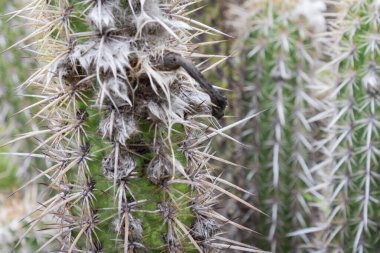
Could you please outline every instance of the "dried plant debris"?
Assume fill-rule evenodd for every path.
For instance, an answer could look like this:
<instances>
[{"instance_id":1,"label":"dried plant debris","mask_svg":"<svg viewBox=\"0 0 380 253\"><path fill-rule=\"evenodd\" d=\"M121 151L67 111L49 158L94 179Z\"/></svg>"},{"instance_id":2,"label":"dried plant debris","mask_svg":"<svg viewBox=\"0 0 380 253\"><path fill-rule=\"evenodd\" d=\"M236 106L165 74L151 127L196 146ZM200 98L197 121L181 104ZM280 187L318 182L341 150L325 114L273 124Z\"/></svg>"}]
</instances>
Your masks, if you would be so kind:
<instances>
[{"instance_id":1,"label":"dried plant debris","mask_svg":"<svg viewBox=\"0 0 380 253\"><path fill-rule=\"evenodd\" d=\"M215 156L210 149L210 141L213 136L220 135L233 139L222 132L251 118L246 119L221 129L215 119L223 116L226 100L221 92L204 78L191 59L191 53L195 46L190 40L205 32L217 33L218 31L187 17L188 9L192 7L193 1L127 0L91 0L79 1L57 0L33 0L23 9L9 14L25 18L34 28L33 32L14 46L26 41L32 41L29 46L40 66L21 86L31 88L39 101L26 108L35 111L31 120L39 121L40 130L23 134L7 144L26 138L37 138L38 144L30 155L45 158L50 166L29 182L44 179L49 188L25 234L16 246L20 246L25 237L38 223L44 223L46 230L58 229L47 243L40 246L39 252L50 246L61 252L220 252L234 249L247 252L261 252L257 248L226 238L223 231L230 225L252 231L227 219L215 211L220 194L226 194L252 209L256 207L234 195L222 186L239 188L214 176L215 168L209 164L209 160L216 160L231 165L228 161ZM53 222L45 223L46 218Z\"/></svg>"}]
</instances>

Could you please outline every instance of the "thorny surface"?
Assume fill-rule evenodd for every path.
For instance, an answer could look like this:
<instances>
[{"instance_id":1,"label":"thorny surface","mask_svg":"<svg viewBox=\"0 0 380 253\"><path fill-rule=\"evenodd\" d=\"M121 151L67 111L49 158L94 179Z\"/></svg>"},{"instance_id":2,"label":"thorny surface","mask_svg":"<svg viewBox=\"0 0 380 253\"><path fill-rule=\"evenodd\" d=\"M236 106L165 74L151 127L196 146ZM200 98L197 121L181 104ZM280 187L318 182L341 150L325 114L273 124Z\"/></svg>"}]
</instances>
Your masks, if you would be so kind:
<instances>
[{"instance_id":1,"label":"thorny surface","mask_svg":"<svg viewBox=\"0 0 380 253\"><path fill-rule=\"evenodd\" d=\"M212 117L222 117L226 102L225 98L205 79L189 60L193 47L191 39L204 32L218 32L186 17L188 8L194 1L117 0L95 1L89 0L72 3L66 0L34 0L23 9L10 14L26 18L35 29L32 33L15 45L31 40L29 48L41 66L21 87L33 87L34 96L40 100L25 109L38 109L31 120L39 120L40 129L20 136L9 143L24 139L38 137L39 143L30 156L47 159L51 167L39 169L41 173L27 183L45 179L48 188L28 229L16 246L20 245L27 233L48 218L54 221L44 225L46 230L59 229L46 244L40 245L38 253L50 245L63 252L217 252L227 250L238 250L248 252L261 252L254 247L225 238L223 233L224 225L229 224L248 231L253 231L227 219L214 210L218 202L218 192L226 195L255 210L253 205L232 194L218 184L231 188L241 189L212 175L215 169L208 163L211 158L229 165L233 164L212 154L209 147L212 136L219 135L235 140L222 132L246 121L251 117L221 129ZM184 68L158 68L168 51L178 55L179 65Z\"/></svg>"}]
</instances>

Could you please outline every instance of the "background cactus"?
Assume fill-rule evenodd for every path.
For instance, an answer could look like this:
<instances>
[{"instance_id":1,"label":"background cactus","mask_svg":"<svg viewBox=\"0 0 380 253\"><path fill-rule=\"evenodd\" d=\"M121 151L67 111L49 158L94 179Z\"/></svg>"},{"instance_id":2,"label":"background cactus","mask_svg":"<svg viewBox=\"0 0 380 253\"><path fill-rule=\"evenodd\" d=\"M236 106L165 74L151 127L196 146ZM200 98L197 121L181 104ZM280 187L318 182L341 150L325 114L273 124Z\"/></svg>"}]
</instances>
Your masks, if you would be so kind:
<instances>
[{"instance_id":1,"label":"background cactus","mask_svg":"<svg viewBox=\"0 0 380 253\"><path fill-rule=\"evenodd\" d=\"M40 68L21 86L32 87L39 101L25 108L36 110L32 119L39 119L41 129L21 135L7 144L32 137L37 137L38 145L32 152L33 156L45 158L50 166L30 181L37 181L45 178L49 189L25 235L46 219L50 220L44 229L55 231L51 238L36 251L42 251L48 246L64 252L217 252L224 249L257 252L256 248L223 237L223 226L231 225L250 231L217 213L213 208L218 202L218 193L224 194L255 210L252 205L233 195L218 184L245 191L213 175L214 167L208 164L209 159L230 163L210 153L210 138L231 127L219 130L219 124L211 115L220 116L224 104L211 95L218 94L189 60L193 46L190 40L205 30L217 32L214 28L207 27L186 17L188 7L192 5L192 1L118 0L72 2L63 0L51 1L35 0L14 14L31 20L34 30L29 36L15 44L13 48L28 40L34 40L30 44ZM16 247L24 240L23 235Z\"/></svg>"},{"instance_id":2,"label":"background cactus","mask_svg":"<svg viewBox=\"0 0 380 253\"><path fill-rule=\"evenodd\" d=\"M246 117L248 113L242 103L244 96L244 80L247 70L245 64L239 64L239 56L244 55L243 50L239 45L244 42L242 34L246 30L244 18L245 10L239 7L244 3L244 0L227 0L223 1L215 0L206 0L198 4L201 8L201 15L199 15L206 24L210 24L219 30L223 31L226 35L220 35L215 39L214 35L204 34L205 40L214 39L219 43L208 44L201 48L202 52L219 56L211 62L215 67L214 71L209 71L204 74L211 80L220 83L222 87L226 89L226 96L230 99L223 122L232 123L238 119ZM241 166L232 170L227 166L221 164L222 172L222 178L239 186L243 186L248 191L244 193L237 191L233 193L252 203L254 202L251 193L256 193L256 186L246 179L251 177L252 170L247 165L245 157L251 154L251 150L248 149L249 144L244 142L243 132L250 126L246 127L247 122L229 130L228 133L235 138L239 142L232 142L228 139L222 138L217 139L214 143L213 148L218 151L223 153L223 157ZM224 200L225 204L222 211L226 216L233 220L237 218L243 223L253 229L257 228L251 221L252 213L233 199L229 198ZM247 239L247 242L252 241L253 235L248 235L243 231L232 227L226 232L230 238L234 238L237 240Z\"/></svg>"},{"instance_id":3,"label":"background cactus","mask_svg":"<svg viewBox=\"0 0 380 253\"><path fill-rule=\"evenodd\" d=\"M318 122L309 123L309 119L324 108L317 96L321 85L316 78L316 72L323 64L323 47L327 40L322 35L327 28L324 12L327 8L323 1L267 1L253 0L241 5L232 7L229 14L235 16L240 13L241 20L230 19L237 31L244 21L246 29L239 33L240 40L235 44L241 55L239 68L245 69L246 86L242 95L244 103L242 113L250 114L262 111L260 115L247 124L242 132L242 141L250 147L249 151L244 151L244 165L251 170L245 177L247 188L255 189L255 194L259 208L270 215L270 220L243 209L239 212L247 217L245 224L263 234L266 238L258 237L256 242L261 248L275 252L302 252L303 246L311 240L306 234L298 233L290 238L290 233L309 227L319 209L312 206L316 198L312 193L318 171L313 169L320 159L314 148L318 133ZM247 236L246 240L252 241L252 236Z\"/></svg>"},{"instance_id":4,"label":"background cactus","mask_svg":"<svg viewBox=\"0 0 380 253\"><path fill-rule=\"evenodd\" d=\"M26 78L25 74L22 70L31 68L32 62L26 57L21 61L22 53L17 50L10 50L3 53L0 59L0 74L2 77L0 81L0 138L4 140L15 134L18 134L24 130L26 131L29 129L24 125L26 121L28 112L27 111L17 117L13 115L23 106L26 101L20 100L22 92L18 91L15 95L16 85ZM30 165L31 159L19 159L16 157L4 156L0 156L0 190L7 191L9 187L12 187L21 182L16 179L21 178L28 174L27 169ZM23 36L24 29L14 29L20 25L17 20L13 20L9 23L4 16L0 20L0 50L2 51L14 43ZM22 147L28 146L28 142L24 141L8 147L4 147L0 148L0 152L12 152L16 151L21 152L26 150ZM0 10L4 13L14 11L17 5L14 1L0 3Z\"/></svg>"}]
</instances>

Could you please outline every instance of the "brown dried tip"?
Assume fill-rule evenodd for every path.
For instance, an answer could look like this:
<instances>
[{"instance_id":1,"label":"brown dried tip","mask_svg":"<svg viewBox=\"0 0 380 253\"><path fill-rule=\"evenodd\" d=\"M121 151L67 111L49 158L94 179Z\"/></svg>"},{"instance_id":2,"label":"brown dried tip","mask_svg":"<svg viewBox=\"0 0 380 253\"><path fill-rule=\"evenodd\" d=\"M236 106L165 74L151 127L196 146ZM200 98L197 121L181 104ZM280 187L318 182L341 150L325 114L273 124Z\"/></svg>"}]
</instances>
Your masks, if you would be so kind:
<instances>
[{"instance_id":1,"label":"brown dried tip","mask_svg":"<svg viewBox=\"0 0 380 253\"><path fill-rule=\"evenodd\" d=\"M202 74L193 63L187 60L181 56L174 53L170 52L165 54L162 62L160 65L161 69L168 71L176 70L181 67L185 69L188 74L195 80L197 81L210 97L213 104L212 114L215 118L220 119L224 116L224 111L227 105L227 99L220 91L216 90L213 86Z\"/></svg>"}]
</instances>

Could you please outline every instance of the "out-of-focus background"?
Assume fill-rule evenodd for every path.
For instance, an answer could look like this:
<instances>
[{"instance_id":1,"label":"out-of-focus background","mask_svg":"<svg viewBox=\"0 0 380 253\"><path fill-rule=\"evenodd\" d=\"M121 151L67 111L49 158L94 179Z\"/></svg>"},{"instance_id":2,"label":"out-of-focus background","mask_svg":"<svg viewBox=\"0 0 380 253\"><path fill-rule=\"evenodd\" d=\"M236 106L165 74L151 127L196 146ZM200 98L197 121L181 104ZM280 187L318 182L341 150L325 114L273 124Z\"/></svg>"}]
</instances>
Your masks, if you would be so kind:
<instances>
[{"instance_id":1,"label":"out-of-focus background","mask_svg":"<svg viewBox=\"0 0 380 253\"><path fill-rule=\"evenodd\" d=\"M8 20L9 16L5 16L2 14L14 12L26 3L23 1L0 1L0 8L1 17L0 22L0 51L2 51L0 58L0 143L1 141L0 156L0 252L11 252L19 239L23 235L27 228L27 224L31 221L31 217L26 217L37 208L38 184L32 184L25 190L14 192L20 187L32 178L34 174L38 171L38 165L25 155L33 147L32 140L15 142L11 145L3 146L3 144L21 134L36 128L35 124L27 119L30 118L30 113L27 109L20 113L17 113L29 105L31 101L25 95L23 90L16 88L33 72L34 66L34 61L29 57L27 52L21 49L25 43L20 43L17 47L4 51L6 49L24 38L27 34L28 28L16 19ZM42 237L42 233L34 229L31 232L34 236L22 242L22 245L14 252L19 252L28 253L35 252L35 246L43 242Z\"/></svg>"}]
</instances>

